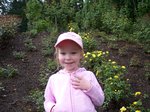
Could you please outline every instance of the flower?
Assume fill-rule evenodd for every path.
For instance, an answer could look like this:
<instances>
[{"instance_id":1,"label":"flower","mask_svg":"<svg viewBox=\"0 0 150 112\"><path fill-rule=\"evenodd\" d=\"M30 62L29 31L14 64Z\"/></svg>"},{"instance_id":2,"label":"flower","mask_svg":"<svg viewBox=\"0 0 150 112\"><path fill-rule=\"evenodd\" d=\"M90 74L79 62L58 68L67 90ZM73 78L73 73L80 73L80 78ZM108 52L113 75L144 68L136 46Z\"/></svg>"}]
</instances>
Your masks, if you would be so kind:
<instances>
[{"instance_id":1,"label":"flower","mask_svg":"<svg viewBox=\"0 0 150 112\"><path fill-rule=\"evenodd\" d=\"M113 77L116 79L120 78L116 75Z\"/></svg>"},{"instance_id":2,"label":"flower","mask_svg":"<svg viewBox=\"0 0 150 112\"><path fill-rule=\"evenodd\" d=\"M110 62L111 60L112 59L107 60Z\"/></svg>"},{"instance_id":3,"label":"flower","mask_svg":"<svg viewBox=\"0 0 150 112\"><path fill-rule=\"evenodd\" d=\"M134 112L141 112L141 110L137 110Z\"/></svg>"},{"instance_id":4,"label":"flower","mask_svg":"<svg viewBox=\"0 0 150 112\"><path fill-rule=\"evenodd\" d=\"M88 60L91 62L92 60L93 59Z\"/></svg>"},{"instance_id":5,"label":"flower","mask_svg":"<svg viewBox=\"0 0 150 112\"><path fill-rule=\"evenodd\" d=\"M127 67L123 66L121 68L125 69Z\"/></svg>"},{"instance_id":6,"label":"flower","mask_svg":"<svg viewBox=\"0 0 150 112\"><path fill-rule=\"evenodd\" d=\"M120 108L120 112L125 112L127 109L123 106L124 107Z\"/></svg>"},{"instance_id":7,"label":"flower","mask_svg":"<svg viewBox=\"0 0 150 112\"><path fill-rule=\"evenodd\" d=\"M109 54L109 51L106 51L106 54Z\"/></svg>"},{"instance_id":8,"label":"flower","mask_svg":"<svg viewBox=\"0 0 150 112\"><path fill-rule=\"evenodd\" d=\"M108 78L111 80L112 78L113 77Z\"/></svg>"},{"instance_id":9,"label":"flower","mask_svg":"<svg viewBox=\"0 0 150 112\"><path fill-rule=\"evenodd\" d=\"M88 52L85 54L89 55L92 53Z\"/></svg>"},{"instance_id":10,"label":"flower","mask_svg":"<svg viewBox=\"0 0 150 112\"><path fill-rule=\"evenodd\" d=\"M94 54L92 54L92 57L95 58L97 56Z\"/></svg>"},{"instance_id":11,"label":"flower","mask_svg":"<svg viewBox=\"0 0 150 112\"><path fill-rule=\"evenodd\" d=\"M116 64L115 60L114 62L113 60L112 64Z\"/></svg>"},{"instance_id":12,"label":"flower","mask_svg":"<svg viewBox=\"0 0 150 112\"><path fill-rule=\"evenodd\" d=\"M136 96L141 95L141 92L135 92L134 96L135 95Z\"/></svg>"},{"instance_id":13,"label":"flower","mask_svg":"<svg viewBox=\"0 0 150 112\"><path fill-rule=\"evenodd\" d=\"M134 103L133 101L133 105L136 105L137 104L136 100Z\"/></svg>"},{"instance_id":14,"label":"flower","mask_svg":"<svg viewBox=\"0 0 150 112\"><path fill-rule=\"evenodd\" d=\"M100 53L96 56L100 57L101 55L101 53Z\"/></svg>"}]
</instances>

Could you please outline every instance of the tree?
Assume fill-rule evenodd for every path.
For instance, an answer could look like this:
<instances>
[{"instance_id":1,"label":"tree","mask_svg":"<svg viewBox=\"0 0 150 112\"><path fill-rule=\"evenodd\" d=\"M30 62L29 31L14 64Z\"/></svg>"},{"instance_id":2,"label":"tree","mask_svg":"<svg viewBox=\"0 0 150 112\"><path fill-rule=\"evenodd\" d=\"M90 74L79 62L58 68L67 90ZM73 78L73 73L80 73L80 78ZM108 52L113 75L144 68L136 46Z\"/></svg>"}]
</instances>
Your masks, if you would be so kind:
<instances>
[{"instance_id":1,"label":"tree","mask_svg":"<svg viewBox=\"0 0 150 112\"><path fill-rule=\"evenodd\" d=\"M2 13L1 12L2 15L6 14L9 9L10 1L6 0L1 0L0 5L0 9Z\"/></svg>"}]
</instances>

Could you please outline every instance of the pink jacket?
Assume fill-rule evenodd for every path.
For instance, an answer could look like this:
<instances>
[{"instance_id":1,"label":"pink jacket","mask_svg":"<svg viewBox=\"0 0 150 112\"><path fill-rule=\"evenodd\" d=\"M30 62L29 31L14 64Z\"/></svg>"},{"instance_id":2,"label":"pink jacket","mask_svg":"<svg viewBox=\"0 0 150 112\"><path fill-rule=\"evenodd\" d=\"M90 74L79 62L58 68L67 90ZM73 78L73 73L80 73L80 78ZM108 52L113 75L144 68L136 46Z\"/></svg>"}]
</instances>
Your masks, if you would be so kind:
<instances>
[{"instance_id":1,"label":"pink jacket","mask_svg":"<svg viewBox=\"0 0 150 112\"><path fill-rule=\"evenodd\" d=\"M66 72L63 70L61 70L55 74L50 77L47 84L45 91L44 98L45 96L44 107L46 112L50 112L50 111L54 105L54 112L96 112L95 107L96 106L100 106L103 104L104 100L104 94L101 87L98 82L94 74L90 71L88 71L84 68L79 68L78 70L70 74ZM85 78L91 82L92 86L88 91L78 89L74 89L72 86L70 81L72 76L74 76L75 75L84 75Z\"/></svg>"}]
</instances>

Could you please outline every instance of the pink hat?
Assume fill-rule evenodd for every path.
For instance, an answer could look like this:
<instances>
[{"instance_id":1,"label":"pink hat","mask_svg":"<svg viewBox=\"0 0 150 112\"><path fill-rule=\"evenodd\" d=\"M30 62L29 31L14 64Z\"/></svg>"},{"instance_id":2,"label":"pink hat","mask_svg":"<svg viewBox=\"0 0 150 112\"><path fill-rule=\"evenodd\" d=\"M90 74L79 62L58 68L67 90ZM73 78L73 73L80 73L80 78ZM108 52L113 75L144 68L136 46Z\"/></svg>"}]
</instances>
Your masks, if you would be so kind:
<instances>
[{"instance_id":1,"label":"pink hat","mask_svg":"<svg viewBox=\"0 0 150 112\"><path fill-rule=\"evenodd\" d=\"M71 40L78 44L83 50L83 47L82 38L77 34L73 32L67 32L62 34L58 37L58 38L56 43L54 47L57 47L59 43L60 44L62 41L67 40Z\"/></svg>"}]
</instances>

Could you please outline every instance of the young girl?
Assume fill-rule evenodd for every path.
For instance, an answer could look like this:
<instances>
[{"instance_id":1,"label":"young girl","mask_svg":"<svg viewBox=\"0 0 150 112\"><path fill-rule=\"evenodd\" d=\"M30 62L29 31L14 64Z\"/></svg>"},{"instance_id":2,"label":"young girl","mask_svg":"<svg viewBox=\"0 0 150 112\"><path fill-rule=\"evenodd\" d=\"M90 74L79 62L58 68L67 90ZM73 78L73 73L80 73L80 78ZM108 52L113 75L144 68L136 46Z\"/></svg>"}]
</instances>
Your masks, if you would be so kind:
<instances>
[{"instance_id":1,"label":"young girl","mask_svg":"<svg viewBox=\"0 0 150 112\"><path fill-rule=\"evenodd\" d=\"M92 71L88 71L84 68L80 68L80 61L83 57L83 45L81 37L77 34L73 32L67 32L65 33L64 33L59 36L55 45L56 53L56 58L62 68L62 69L55 74L54 74L49 78L45 91L44 98L45 96L44 107L46 112L96 112L95 107L96 106L100 106L103 104L104 100L104 94L101 87Z\"/></svg>"}]
</instances>

